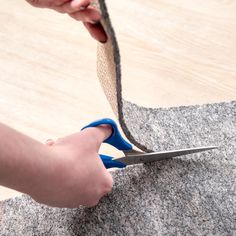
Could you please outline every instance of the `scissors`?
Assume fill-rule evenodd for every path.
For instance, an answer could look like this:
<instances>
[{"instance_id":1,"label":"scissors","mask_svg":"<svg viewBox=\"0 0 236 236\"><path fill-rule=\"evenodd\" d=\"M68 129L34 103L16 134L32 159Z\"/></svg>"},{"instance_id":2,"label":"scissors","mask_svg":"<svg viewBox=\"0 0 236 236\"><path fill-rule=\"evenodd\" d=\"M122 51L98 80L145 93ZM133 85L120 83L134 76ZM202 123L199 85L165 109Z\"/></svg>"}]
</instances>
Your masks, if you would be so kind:
<instances>
[{"instance_id":1,"label":"scissors","mask_svg":"<svg viewBox=\"0 0 236 236\"><path fill-rule=\"evenodd\" d=\"M147 153L139 151L133 149L133 146L124 139L119 131L117 124L114 120L108 118L104 118L91 123L83 128L81 129L83 130L90 127L96 127L102 125L110 125L113 131L110 137L109 137L103 142L111 145L124 153L124 157L115 158L106 155L100 154L100 157L106 169L113 168L124 168L129 165L132 165L142 163L148 163L158 161L165 159L170 159L174 157L205 151L218 148L216 146L212 146L198 147L185 149L173 150L169 151L153 152Z\"/></svg>"}]
</instances>

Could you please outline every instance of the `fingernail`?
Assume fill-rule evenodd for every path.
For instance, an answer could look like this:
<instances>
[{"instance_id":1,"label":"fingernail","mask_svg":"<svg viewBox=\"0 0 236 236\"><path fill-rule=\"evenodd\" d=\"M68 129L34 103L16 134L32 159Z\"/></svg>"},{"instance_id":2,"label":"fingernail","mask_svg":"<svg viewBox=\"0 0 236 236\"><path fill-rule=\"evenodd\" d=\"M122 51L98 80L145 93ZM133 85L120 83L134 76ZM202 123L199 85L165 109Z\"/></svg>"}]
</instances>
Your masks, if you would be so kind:
<instances>
[{"instance_id":1,"label":"fingernail","mask_svg":"<svg viewBox=\"0 0 236 236\"><path fill-rule=\"evenodd\" d=\"M96 24L100 22L97 20L90 20L89 23L94 24Z\"/></svg>"},{"instance_id":2,"label":"fingernail","mask_svg":"<svg viewBox=\"0 0 236 236\"><path fill-rule=\"evenodd\" d=\"M107 42L107 40L103 41L98 41L103 44Z\"/></svg>"},{"instance_id":3,"label":"fingernail","mask_svg":"<svg viewBox=\"0 0 236 236\"><path fill-rule=\"evenodd\" d=\"M86 4L88 5L83 5L78 9L80 10L84 10L91 4Z\"/></svg>"}]
</instances>

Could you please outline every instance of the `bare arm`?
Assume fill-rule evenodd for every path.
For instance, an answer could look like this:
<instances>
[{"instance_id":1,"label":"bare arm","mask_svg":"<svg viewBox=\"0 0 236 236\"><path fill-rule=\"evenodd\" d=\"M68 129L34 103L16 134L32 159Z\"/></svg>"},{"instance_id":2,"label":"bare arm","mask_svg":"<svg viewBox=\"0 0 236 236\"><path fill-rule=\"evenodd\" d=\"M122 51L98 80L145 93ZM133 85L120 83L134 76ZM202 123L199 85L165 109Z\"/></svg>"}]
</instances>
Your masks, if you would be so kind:
<instances>
[{"instance_id":1,"label":"bare arm","mask_svg":"<svg viewBox=\"0 0 236 236\"><path fill-rule=\"evenodd\" d=\"M110 127L104 127L90 128L81 132L73 134L64 138L60 139L55 143L49 145L45 145L0 123L0 184L31 195L37 201L51 206L64 207L77 207L80 205L92 206L97 204L100 198L112 190L112 178L103 165L98 155L98 150L102 141L110 135L111 131Z\"/></svg>"},{"instance_id":2,"label":"bare arm","mask_svg":"<svg viewBox=\"0 0 236 236\"><path fill-rule=\"evenodd\" d=\"M98 150L103 140L109 136L112 130L108 127L103 127L91 128L74 134L61 139L56 142L51 142L45 145L7 126L0 123L0 185L2 185L31 195L37 201L51 206L64 207L77 207L80 205L92 206L98 203L99 199L110 191L112 187L112 178L103 165L98 155ZM99 12L90 6L90 0L27 0L32 6L53 9L59 12L68 14L75 19L83 21L93 37L102 42L106 42L106 36L99 22L101 16Z\"/></svg>"}]
</instances>

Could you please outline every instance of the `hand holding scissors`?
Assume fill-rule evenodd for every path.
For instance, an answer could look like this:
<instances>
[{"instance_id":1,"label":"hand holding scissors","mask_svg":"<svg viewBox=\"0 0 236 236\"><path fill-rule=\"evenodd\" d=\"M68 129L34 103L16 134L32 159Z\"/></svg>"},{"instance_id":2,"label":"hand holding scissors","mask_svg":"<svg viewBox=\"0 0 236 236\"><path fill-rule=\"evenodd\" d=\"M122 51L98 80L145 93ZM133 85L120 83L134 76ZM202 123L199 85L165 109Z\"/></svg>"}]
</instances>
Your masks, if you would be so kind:
<instances>
[{"instance_id":1,"label":"hand holding scissors","mask_svg":"<svg viewBox=\"0 0 236 236\"><path fill-rule=\"evenodd\" d=\"M125 140L120 133L116 123L112 119L106 118L91 123L83 128L82 130L91 127L96 127L102 125L110 125L113 131L110 137L103 142L111 145L124 153L124 157L115 158L106 155L100 154L100 158L102 159L104 165L107 169L116 167L117 168L123 168L128 165L132 165L142 163L146 163L158 161L165 159L168 159L179 156L205 151L217 148L216 146L211 146L199 147L183 149L167 151L146 153L134 150L132 145Z\"/></svg>"}]
</instances>

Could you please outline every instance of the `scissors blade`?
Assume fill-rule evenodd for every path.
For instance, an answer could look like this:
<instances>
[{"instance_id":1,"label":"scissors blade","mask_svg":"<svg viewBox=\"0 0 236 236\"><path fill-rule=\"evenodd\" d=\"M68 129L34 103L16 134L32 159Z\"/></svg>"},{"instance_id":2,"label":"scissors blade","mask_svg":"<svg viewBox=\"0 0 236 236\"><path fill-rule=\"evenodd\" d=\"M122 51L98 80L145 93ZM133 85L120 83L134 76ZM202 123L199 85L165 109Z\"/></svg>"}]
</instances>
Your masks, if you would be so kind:
<instances>
[{"instance_id":1,"label":"scissors blade","mask_svg":"<svg viewBox=\"0 0 236 236\"><path fill-rule=\"evenodd\" d=\"M127 165L130 165L142 163L146 163L153 162L161 160L168 159L179 156L184 155L201 152L209 150L215 149L218 147L216 146L208 146L204 147L200 147L184 149L167 151L158 152L146 153L134 155L130 155L128 156L115 159L114 160L121 162Z\"/></svg>"}]
</instances>

